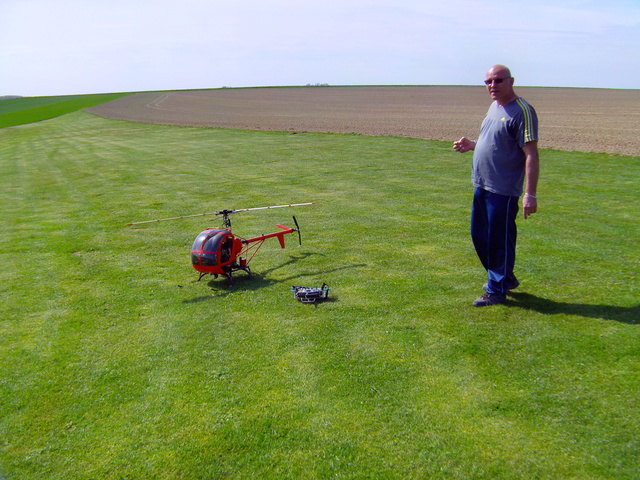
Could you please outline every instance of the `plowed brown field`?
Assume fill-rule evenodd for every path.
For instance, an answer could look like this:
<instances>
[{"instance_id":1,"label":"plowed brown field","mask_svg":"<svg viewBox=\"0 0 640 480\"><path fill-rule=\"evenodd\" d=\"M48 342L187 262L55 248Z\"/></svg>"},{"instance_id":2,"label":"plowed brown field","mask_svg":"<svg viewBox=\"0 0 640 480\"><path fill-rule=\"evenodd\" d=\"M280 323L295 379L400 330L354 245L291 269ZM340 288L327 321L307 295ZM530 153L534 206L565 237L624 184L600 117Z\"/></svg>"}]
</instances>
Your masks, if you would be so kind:
<instances>
[{"instance_id":1,"label":"plowed brown field","mask_svg":"<svg viewBox=\"0 0 640 480\"><path fill-rule=\"evenodd\" d=\"M107 117L150 123L266 130L330 132L404 136L427 139L453 141L462 136L476 138L482 120L491 100L483 87L421 86L381 86L377 87L299 87L230 89L139 93L88 109L93 113ZM620 90L520 87L515 91L534 106L539 116L540 147L558 149L640 156L640 90Z\"/></svg>"}]
</instances>

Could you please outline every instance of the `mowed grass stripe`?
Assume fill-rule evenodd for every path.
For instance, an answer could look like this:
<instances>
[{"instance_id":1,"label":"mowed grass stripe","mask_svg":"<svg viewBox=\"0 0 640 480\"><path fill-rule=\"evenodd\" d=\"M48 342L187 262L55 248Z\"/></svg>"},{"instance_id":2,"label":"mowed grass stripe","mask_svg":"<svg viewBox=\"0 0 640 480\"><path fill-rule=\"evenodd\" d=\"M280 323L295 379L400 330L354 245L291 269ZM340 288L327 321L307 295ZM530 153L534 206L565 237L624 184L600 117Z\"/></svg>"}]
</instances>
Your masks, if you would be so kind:
<instances>
[{"instance_id":1,"label":"mowed grass stripe","mask_svg":"<svg viewBox=\"0 0 640 480\"><path fill-rule=\"evenodd\" d=\"M540 214L520 224L518 272L523 285L506 306L478 310L470 306L484 280L469 241L470 157L454 153L448 143L393 137L241 131L132 124L76 113L48 121L0 131L0 166L3 185L0 330L0 439L0 474L12 478L212 478L635 478L640 419L635 393L640 385L637 262L635 254L638 158L544 151ZM296 215L303 230L302 248L291 237L284 252L275 242L265 244L252 265L257 277L249 281L239 273L233 288L223 279L198 278L189 264L189 246L201 228L219 225L219 219L195 219L130 228L127 222L217 210L316 200L314 206L235 214L233 231L244 237L267 232ZM331 286L331 301L316 306L300 304L291 297L290 284L318 285L325 281ZM583 202L602 205L599 210L583 210Z\"/></svg>"}]
</instances>

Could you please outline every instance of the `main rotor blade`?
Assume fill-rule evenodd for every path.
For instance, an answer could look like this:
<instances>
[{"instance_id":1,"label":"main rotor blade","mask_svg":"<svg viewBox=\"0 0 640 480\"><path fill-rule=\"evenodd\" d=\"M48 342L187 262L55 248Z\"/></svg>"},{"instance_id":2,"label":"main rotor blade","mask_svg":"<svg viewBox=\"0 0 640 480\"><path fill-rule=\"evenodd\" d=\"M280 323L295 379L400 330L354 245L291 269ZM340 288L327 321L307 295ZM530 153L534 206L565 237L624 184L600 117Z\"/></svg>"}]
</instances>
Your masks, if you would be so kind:
<instances>
[{"instance_id":1,"label":"main rotor blade","mask_svg":"<svg viewBox=\"0 0 640 480\"><path fill-rule=\"evenodd\" d=\"M144 221L129 223L128 222L127 226L143 224L175 220L187 218L214 215L218 215L222 212L212 212L210 213L206 213L191 215L183 216L168 218Z\"/></svg>"},{"instance_id":2,"label":"main rotor blade","mask_svg":"<svg viewBox=\"0 0 640 480\"><path fill-rule=\"evenodd\" d=\"M254 210L271 209L275 208L292 207L297 206L312 205L316 203L314 202L310 202L306 203L290 204L272 206L260 207L241 209L236 209L229 212L231 213L243 211L250 211Z\"/></svg>"},{"instance_id":3,"label":"main rotor blade","mask_svg":"<svg viewBox=\"0 0 640 480\"><path fill-rule=\"evenodd\" d=\"M214 212L191 215L182 216L160 219L129 223L126 225L128 226L167 221L204 216L217 215L227 214L244 211L248 211L266 209L270 209L277 208L298 206L309 205L315 204L315 202L310 202L306 203L292 204L261 207L249 208L241 209L225 210Z\"/></svg>"}]
</instances>

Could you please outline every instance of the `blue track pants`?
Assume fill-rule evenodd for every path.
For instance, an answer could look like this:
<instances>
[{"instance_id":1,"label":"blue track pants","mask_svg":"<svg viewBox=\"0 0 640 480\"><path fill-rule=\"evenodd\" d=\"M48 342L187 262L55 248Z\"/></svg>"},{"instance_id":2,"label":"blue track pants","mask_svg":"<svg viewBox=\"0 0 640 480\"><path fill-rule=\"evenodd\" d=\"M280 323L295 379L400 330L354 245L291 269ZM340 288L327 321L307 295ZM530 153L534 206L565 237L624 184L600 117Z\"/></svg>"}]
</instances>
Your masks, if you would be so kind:
<instances>
[{"instance_id":1,"label":"blue track pants","mask_svg":"<svg viewBox=\"0 0 640 480\"><path fill-rule=\"evenodd\" d=\"M516 225L516 219L519 207L518 205L519 197L506 196L493 193L480 188L476 188L474 194L471 222L471 237L478 256L482 264L488 273L488 293L497 294L507 294L508 286L515 284L517 280L513 272L515 262L517 230Z\"/></svg>"}]
</instances>

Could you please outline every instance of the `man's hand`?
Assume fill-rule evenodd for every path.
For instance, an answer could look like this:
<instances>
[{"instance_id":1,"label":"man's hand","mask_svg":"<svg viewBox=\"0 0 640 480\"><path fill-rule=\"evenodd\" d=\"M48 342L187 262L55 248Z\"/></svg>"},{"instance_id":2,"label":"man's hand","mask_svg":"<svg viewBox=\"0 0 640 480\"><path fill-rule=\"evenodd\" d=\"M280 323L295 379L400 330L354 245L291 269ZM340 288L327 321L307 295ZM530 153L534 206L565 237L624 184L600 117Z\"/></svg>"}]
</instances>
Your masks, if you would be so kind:
<instances>
[{"instance_id":1,"label":"man's hand","mask_svg":"<svg viewBox=\"0 0 640 480\"><path fill-rule=\"evenodd\" d=\"M523 199L523 207L524 219L526 219L532 214L537 213L537 199L527 195L525 195Z\"/></svg>"},{"instance_id":2,"label":"man's hand","mask_svg":"<svg viewBox=\"0 0 640 480\"><path fill-rule=\"evenodd\" d=\"M453 143L453 147L456 152L464 153L475 149L476 142L472 141L465 137L463 137L459 140Z\"/></svg>"}]
</instances>

